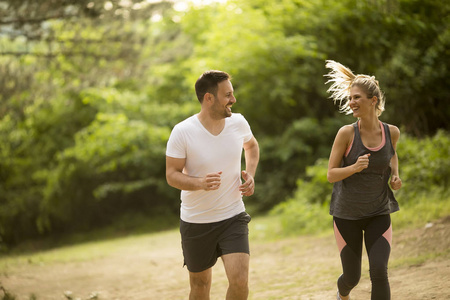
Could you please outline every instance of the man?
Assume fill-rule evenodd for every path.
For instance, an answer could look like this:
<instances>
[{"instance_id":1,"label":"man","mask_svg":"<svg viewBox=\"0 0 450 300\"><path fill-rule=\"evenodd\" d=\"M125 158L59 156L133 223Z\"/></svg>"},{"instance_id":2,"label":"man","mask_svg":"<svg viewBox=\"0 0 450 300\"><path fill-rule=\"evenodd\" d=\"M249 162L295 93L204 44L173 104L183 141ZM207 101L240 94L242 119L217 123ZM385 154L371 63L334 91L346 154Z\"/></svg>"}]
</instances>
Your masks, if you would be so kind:
<instances>
[{"instance_id":1,"label":"man","mask_svg":"<svg viewBox=\"0 0 450 300\"><path fill-rule=\"evenodd\" d=\"M255 186L254 178L259 160L259 146L245 118L240 114L230 112L235 100L229 74L219 71L207 71L200 76L195 85L197 97L201 104L201 111L176 125L172 132L167 145L166 158L166 176L168 184L181 190L181 200L180 229L184 261L189 271L190 283L190 292L189 299L209 299L212 276L212 269L218 257L222 258L229 284L226 299L248 299L249 250L248 233L248 223L251 218L245 211L242 196L252 196ZM245 152L246 170L241 172L242 148ZM244 183L241 182L241 173Z\"/></svg>"}]
</instances>

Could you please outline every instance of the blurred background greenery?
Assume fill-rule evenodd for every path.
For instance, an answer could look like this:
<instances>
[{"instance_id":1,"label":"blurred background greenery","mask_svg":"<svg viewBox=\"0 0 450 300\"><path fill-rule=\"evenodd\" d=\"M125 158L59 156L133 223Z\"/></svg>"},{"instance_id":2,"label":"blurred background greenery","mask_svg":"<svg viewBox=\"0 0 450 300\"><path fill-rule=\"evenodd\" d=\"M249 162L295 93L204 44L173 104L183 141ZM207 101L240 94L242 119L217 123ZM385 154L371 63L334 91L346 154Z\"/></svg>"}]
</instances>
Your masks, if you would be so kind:
<instances>
[{"instance_id":1,"label":"blurred background greenery","mask_svg":"<svg viewBox=\"0 0 450 300\"><path fill-rule=\"evenodd\" d=\"M448 186L450 175L450 78L450 2L438 0L235 0L223 1L77 0L0 0L0 249L5 252L26 241L80 235L107 228L115 234L154 230L177 226L180 192L168 186L165 179L165 148L172 126L200 110L193 87L195 81L202 72L209 69L224 70L232 75L237 103L232 109L246 116L261 147L261 159L256 179L257 187L255 195L244 200L251 215L280 214L285 232L309 232L330 226L327 213L332 185L326 181L327 159L336 133L340 126L354 121L352 117L341 115L326 93L324 60L333 58L359 73L375 75L386 95L386 110L380 120L399 126L403 134L398 147L403 188L396 194L402 207L414 206L412 213L397 217L402 225L412 221L412 216L423 221L450 213Z\"/></svg>"}]
</instances>

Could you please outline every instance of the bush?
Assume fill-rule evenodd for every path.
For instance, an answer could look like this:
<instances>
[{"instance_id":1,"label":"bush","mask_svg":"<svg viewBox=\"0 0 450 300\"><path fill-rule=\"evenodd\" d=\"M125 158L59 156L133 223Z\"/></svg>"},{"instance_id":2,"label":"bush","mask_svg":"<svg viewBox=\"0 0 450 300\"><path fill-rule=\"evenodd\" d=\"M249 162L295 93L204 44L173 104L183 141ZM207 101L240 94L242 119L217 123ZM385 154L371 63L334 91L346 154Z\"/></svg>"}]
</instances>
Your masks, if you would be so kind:
<instances>
[{"instance_id":1,"label":"bush","mask_svg":"<svg viewBox=\"0 0 450 300\"><path fill-rule=\"evenodd\" d=\"M450 133L440 130L432 137L427 137L423 139L414 138L407 135L402 135L397 148L399 159L400 177L404 186L396 194L403 204L412 201L416 202L416 199L431 193L445 196L448 191L450 172Z\"/></svg>"},{"instance_id":2,"label":"bush","mask_svg":"<svg viewBox=\"0 0 450 300\"><path fill-rule=\"evenodd\" d=\"M301 179L297 180L297 188L293 197L288 200L277 205L271 210L271 214L281 216L281 224L283 229L286 234L307 234L320 232L328 228L331 228L328 210L329 199L331 194L332 186L327 180L327 168L328 160L324 159L318 159L314 165L307 167L306 174L309 180Z\"/></svg>"}]
</instances>

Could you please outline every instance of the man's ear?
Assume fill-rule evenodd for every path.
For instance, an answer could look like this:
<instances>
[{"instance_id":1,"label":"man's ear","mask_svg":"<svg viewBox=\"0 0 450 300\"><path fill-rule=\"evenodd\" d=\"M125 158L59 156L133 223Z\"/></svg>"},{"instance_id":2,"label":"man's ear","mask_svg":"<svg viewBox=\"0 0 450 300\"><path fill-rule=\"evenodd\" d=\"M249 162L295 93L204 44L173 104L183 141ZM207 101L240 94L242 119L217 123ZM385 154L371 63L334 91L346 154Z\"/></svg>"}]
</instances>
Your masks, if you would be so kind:
<instances>
[{"instance_id":1,"label":"man's ear","mask_svg":"<svg viewBox=\"0 0 450 300\"><path fill-rule=\"evenodd\" d=\"M206 100L206 103L212 103L214 100L214 95L212 93L206 92L208 93L205 93L203 101L205 102Z\"/></svg>"}]
</instances>

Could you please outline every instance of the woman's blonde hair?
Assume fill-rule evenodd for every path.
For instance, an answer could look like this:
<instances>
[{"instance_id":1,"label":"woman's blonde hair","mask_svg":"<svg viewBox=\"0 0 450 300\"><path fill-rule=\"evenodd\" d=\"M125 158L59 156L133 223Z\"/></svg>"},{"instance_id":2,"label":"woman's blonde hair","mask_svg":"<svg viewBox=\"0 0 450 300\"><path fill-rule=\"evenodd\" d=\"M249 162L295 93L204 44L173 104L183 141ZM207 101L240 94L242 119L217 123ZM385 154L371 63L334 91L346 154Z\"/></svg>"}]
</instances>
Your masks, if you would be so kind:
<instances>
[{"instance_id":1,"label":"woman's blonde hair","mask_svg":"<svg viewBox=\"0 0 450 300\"><path fill-rule=\"evenodd\" d=\"M350 89L354 86L361 88L366 94L369 99L376 96L378 100L375 107L377 116L380 116L385 109L385 99L377 81L374 76L362 75L354 75L350 69L339 63L332 60L326 60L326 67L332 70L326 75L329 79L325 84L332 83L327 92L331 93L330 97L335 103L339 101L339 108L341 112L348 114L352 113L349 103Z\"/></svg>"}]
</instances>

